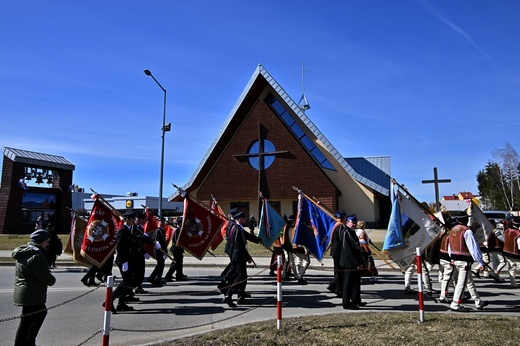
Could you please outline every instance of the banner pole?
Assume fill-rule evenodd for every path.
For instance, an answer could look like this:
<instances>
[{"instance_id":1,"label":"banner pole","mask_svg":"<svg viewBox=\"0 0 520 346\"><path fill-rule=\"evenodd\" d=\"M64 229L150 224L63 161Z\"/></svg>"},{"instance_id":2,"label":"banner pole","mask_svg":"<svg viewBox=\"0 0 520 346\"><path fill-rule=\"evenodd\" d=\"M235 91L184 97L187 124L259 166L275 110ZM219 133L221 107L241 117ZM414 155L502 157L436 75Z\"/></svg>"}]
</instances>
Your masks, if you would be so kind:
<instances>
[{"instance_id":1,"label":"banner pole","mask_svg":"<svg viewBox=\"0 0 520 346\"><path fill-rule=\"evenodd\" d=\"M418 280L418 290L419 312L419 322L424 322L424 300L423 289L422 272L422 268L421 251L420 247L416 247L416 261Z\"/></svg>"},{"instance_id":2,"label":"banner pole","mask_svg":"<svg viewBox=\"0 0 520 346\"><path fill-rule=\"evenodd\" d=\"M112 307L112 290L114 283L114 276L108 276L107 281L107 285L105 301L104 314L103 332L102 339L102 346L109 346L109 341L110 327Z\"/></svg>"},{"instance_id":3,"label":"banner pole","mask_svg":"<svg viewBox=\"0 0 520 346\"><path fill-rule=\"evenodd\" d=\"M282 323L282 256L278 254L277 259L277 329L281 329Z\"/></svg>"}]
</instances>

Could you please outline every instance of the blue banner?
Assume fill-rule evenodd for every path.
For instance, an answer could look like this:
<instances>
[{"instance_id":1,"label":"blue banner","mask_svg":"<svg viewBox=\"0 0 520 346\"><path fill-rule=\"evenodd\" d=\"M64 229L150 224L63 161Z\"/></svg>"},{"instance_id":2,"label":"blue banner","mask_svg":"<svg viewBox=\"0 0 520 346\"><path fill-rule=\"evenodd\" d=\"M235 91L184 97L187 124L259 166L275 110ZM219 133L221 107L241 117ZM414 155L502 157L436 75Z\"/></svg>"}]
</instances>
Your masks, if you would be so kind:
<instances>
[{"instance_id":1,"label":"blue banner","mask_svg":"<svg viewBox=\"0 0 520 346\"><path fill-rule=\"evenodd\" d=\"M272 208L265 198L262 198L262 208L260 221L259 226L259 231L258 236L266 247L270 248L279 235L286 223L284 219Z\"/></svg>"},{"instance_id":2,"label":"blue banner","mask_svg":"<svg viewBox=\"0 0 520 346\"><path fill-rule=\"evenodd\" d=\"M329 214L315 203L304 195L299 194L298 214L295 226L295 232L293 240L292 240L294 244L303 245L320 261L322 260L325 252L330 242L332 231L337 221L334 217Z\"/></svg>"}]
</instances>

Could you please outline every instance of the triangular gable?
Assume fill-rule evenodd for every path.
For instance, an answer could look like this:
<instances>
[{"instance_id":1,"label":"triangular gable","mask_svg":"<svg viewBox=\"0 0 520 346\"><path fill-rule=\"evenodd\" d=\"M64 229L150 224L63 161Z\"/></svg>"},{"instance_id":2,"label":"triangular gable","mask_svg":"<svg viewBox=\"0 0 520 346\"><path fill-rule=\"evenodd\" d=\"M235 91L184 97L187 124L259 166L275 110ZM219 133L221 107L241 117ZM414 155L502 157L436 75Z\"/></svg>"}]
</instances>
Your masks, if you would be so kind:
<instances>
[{"instance_id":1,"label":"triangular gable","mask_svg":"<svg viewBox=\"0 0 520 346\"><path fill-rule=\"evenodd\" d=\"M316 138L328 152L345 171L358 182L384 195L389 195L389 189L380 182L374 181L358 173L343 157L319 130L278 83L274 79L263 66L259 65L258 66L220 129L216 137L212 143L188 182L181 189L189 191L196 181L205 175L203 171L210 156L215 155L215 150L220 149L226 145L224 140L229 133L236 127L240 119L235 119L235 116L241 107L251 107L256 100L252 100L248 99L248 95L252 94L252 90L259 87L264 89L267 82L270 85L276 97L282 99L290 108L299 119ZM169 196L170 200L174 199L179 193L175 192Z\"/></svg>"}]
</instances>

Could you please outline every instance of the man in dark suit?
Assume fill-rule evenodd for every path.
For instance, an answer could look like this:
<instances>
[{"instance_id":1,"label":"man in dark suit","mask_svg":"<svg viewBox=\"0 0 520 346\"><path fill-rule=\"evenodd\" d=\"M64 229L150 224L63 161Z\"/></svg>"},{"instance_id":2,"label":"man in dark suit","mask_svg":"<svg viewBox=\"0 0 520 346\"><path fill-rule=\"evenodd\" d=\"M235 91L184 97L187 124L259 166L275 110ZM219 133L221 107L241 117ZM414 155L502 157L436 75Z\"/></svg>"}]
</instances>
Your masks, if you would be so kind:
<instances>
[{"instance_id":1,"label":"man in dark suit","mask_svg":"<svg viewBox=\"0 0 520 346\"><path fill-rule=\"evenodd\" d=\"M342 297L342 288L341 284L344 280L339 276L344 276L344 272L339 271L339 264L341 253L341 240L340 233L342 233L346 223L346 212L343 210L337 212L335 216L339 219L332 231L331 241L330 246L330 254L333 259L334 271L334 278L329 284L327 288L330 291L334 293L339 297Z\"/></svg>"},{"instance_id":2,"label":"man in dark suit","mask_svg":"<svg viewBox=\"0 0 520 346\"><path fill-rule=\"evenodd\" d=\"M346 227L342 228L342 232L340 232L341 244L341 252L339 264L340 266L340 270L344 270L343 292L342 303L344 309L359 309L359 306L364 305L361 301L360 291L361 281L361 271L363 268L363 261L361 253L361 247L357 236L355 230L357 219L355 215L351 215L346 218L347 221Z\"/></svg>"},{"instance_id":3,"label":"man in dark suit","mask_svg":"<svg viewBox=\"0 0 520 346\"><path fill-rule=\"evenodd\" d=\"M237 212L233 217L236 223L230 231L228 236L229 238L231 254L230 253L231 265L230 271L235 275L230 275L234 277L233 286L228 289L227 290L224 300L231 308L236 306L232 298L234 292L237 291L237 304L247 304L245 289L247 282L247 263L252 263L253 261L247 249L247 240L244 226L247 222L247 218L244 212Z\"/></svg>"}]
</instances>

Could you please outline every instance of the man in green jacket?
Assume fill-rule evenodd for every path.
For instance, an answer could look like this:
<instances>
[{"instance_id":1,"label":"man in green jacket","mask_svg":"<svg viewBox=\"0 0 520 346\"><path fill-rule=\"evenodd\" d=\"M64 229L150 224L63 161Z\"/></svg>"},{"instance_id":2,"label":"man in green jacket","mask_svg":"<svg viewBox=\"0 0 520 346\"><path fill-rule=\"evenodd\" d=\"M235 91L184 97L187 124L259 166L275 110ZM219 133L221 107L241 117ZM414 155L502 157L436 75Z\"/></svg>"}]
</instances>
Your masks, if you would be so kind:
<instances>
[{"instance_id":1,"label":"man in green jacket","mask_svg":"<svg viewBox=\"0 0 520 346\"><path fill-rule=\"evenodd\" d=\"M15 346L22 345L35 345L35 341L38 333L42 325L47 313L46 307L47 287L55 284L56 280L49 270L47 259L45 255L45 248L49 245L50 235L46 230L39 229L30 234L30 242L13 250L12 257L16 260L15 275L14 304L18 306L22 306L22 316L16 333Z\"/></svg>"}]
</instances>

